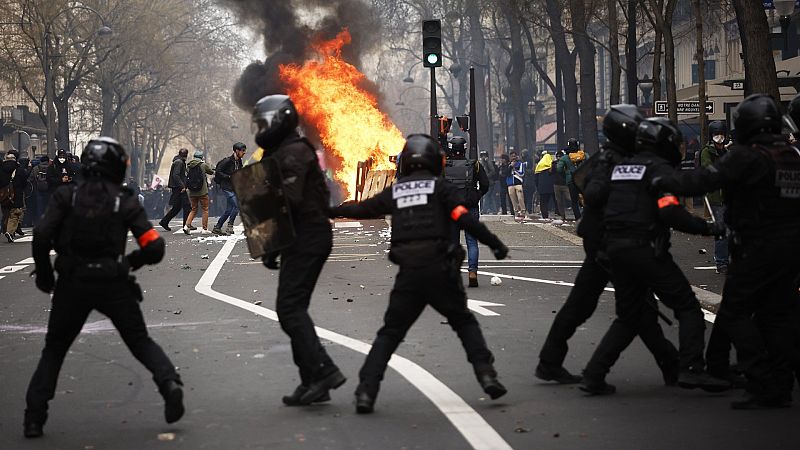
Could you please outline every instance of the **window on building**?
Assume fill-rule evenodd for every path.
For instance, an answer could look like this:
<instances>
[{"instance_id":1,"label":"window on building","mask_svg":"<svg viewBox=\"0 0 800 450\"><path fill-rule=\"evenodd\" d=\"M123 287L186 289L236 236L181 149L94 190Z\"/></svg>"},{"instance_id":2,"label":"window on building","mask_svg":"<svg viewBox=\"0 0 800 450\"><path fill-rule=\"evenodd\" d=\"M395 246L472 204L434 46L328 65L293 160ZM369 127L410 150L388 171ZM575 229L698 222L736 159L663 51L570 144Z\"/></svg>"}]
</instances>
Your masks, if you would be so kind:
<instances>
[{"instance_id":1,"label":"window on building","mask_svg":"<svg viewBox=\"0 0 800 450\"><path fill-rule=\"evenodd\" d=\"M716 78L716 60L705 60L705 81L711 80ZM695 62L692 66L692 84L699 84L698 66Z\"/></svg>"}]
</instances>

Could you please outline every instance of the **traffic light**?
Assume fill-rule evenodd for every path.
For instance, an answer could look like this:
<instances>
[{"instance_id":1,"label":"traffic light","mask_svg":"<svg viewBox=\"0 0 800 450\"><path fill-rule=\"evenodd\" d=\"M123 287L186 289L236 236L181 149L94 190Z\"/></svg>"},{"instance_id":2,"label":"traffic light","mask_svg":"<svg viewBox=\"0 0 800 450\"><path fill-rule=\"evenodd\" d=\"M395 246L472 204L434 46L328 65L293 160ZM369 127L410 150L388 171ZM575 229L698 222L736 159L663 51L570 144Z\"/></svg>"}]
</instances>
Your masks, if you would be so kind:
<instances>
[{"instance_id":1,"label":"traffic light","mask_svg":"<svg viewBox=\"0 0 800 450\"><path fill-rule=\"evenodd\" d=\"M423 45L423 63L424 67L442 67L442 53L441 30L441 20L425 20L422 25Z\"/></svg>"}]
</instances>

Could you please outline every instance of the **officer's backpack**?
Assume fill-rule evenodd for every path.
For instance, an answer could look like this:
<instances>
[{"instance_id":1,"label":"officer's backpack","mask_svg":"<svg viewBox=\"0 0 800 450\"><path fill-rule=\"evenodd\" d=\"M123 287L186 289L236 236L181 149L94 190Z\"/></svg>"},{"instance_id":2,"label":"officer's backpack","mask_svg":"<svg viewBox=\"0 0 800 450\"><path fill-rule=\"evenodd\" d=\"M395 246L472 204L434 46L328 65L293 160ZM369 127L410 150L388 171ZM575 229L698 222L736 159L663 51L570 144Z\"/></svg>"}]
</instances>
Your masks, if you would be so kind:
<instances>
[{"instance_id":1,"label":"officer's backpack","mask_svg":"<svg viewBox=\"0 0 800 450\"><path fill-rule=\"evenodd\" d=\"M48 166L42 164L39 165L45 167L37 167L36 170L35 181L36 183L35 188L40 192L48 192L47 173Z\"/></svg>"},{"instance_id":2,"label":"officer's backpack","mask_svg":"<svg viewBox=\"0 0 800 450\"><path fill-rule=\"evenodd\" d=\"M445 167L445 179L459 188L465 190L470 189L474 189L474 181L476 169L476 161L467 159L459 160L447 159Z\"/></svg>"},{"instance_id":3,"label":"officer's backpack","mask_svg":"<svg viewBox=\"0 0 800 450\"><path fill-rule=\"evenodd\" d=\"M187 188L192 191L200 191L203 185L206 181L204 172L201 164L195 165L189 169L187 179Z\"/></svg>"}]
</instances>

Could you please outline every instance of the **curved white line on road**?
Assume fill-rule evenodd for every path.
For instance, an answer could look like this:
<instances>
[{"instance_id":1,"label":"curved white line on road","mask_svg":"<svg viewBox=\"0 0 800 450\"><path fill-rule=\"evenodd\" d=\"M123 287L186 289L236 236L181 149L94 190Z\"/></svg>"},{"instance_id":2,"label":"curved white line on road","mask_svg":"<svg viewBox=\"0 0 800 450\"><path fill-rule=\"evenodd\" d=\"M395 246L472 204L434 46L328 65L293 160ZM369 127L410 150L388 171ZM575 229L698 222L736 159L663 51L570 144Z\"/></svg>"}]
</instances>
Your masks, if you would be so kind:
<instances>
[{"instance_id":1,"label":"curved white line on road","mask_svg":"<svg viewBox=\"0 0 800 450\"><path fill-rule=\"evenodd\" d=\"M499 278L532 282L555 285L573 287L575 283L571 283L557 280L550 280L528 277L489 272L479 270L477 273L480 275L489 276L496 276ZM721 297L717 294L692 286L692 288L698 298L703 299L709 299L719 304L720 299ZM716 315L705 308L701 308L704 315L705 320L711 323L715 322ZM614 292L614 288L609 287L605 287L604 290L610 292ZM468 269L461 269L461 272L466 273Z\"/></svg>"},{"instance_id":2,"label":"curved white line on road","mask_svg":"<svg viewBox=\"0 0 800 450\"><path fill-rule=\"evenodd\" d=\"M446 417L474 449L487 450L504 450L512 448L483 418L452 390L419 365L398 355L392 355L389 365L427 397ZM212 286L227 258L232 251L238 239L229 239L205 271L194 289L199 293L254 313L274 321L278 320L276 312L219 292L215 291ZM370 344L315 326L318 335L322 338L366 355L371 348Z\"/></svg>"}]
</instances>

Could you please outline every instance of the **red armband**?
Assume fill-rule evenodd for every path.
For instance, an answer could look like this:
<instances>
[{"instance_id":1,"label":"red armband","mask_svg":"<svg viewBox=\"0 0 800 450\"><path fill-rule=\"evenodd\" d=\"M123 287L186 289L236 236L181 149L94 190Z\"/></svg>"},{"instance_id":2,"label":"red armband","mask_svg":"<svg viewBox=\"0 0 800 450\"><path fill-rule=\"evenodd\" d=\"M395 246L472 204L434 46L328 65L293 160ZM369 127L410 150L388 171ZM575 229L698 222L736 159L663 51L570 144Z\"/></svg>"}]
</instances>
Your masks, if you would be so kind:
<instances>
[{"instance_id":1,"label":"red armband","mask_svg":"<svg viewBox=\"0 0 800 450\"><path fill-rule=\"evenodd\" d=\"M669 206L676 206L680 204L677 197L673 195L666 195L668 196L661 197L658 201L658 208L661 209L665 208Z\"/></svg>"},{"instance_id":2,"label":"red armband","mask_svg":"<svg viewBox=\"0 0 800 450\"><path fill-rule=\"evenodd\" d=\"M458 221L463 215L468 213L468 209L463 206L464 205L458 205L457 207L452 210L450 216L453 221Z\"/></svg>"},{"instance_id":3,"label":"red armband","mask_svg":"<svg viewBox=\"0 0 800 450\"><path fill-rule=\"evenodd\" d=\"M137 238L138 243L140 248L144 248L152 242L160 238L159 232L152 228Z\"/></svg>"}]
</instances>

